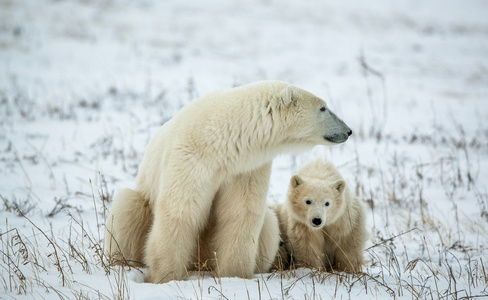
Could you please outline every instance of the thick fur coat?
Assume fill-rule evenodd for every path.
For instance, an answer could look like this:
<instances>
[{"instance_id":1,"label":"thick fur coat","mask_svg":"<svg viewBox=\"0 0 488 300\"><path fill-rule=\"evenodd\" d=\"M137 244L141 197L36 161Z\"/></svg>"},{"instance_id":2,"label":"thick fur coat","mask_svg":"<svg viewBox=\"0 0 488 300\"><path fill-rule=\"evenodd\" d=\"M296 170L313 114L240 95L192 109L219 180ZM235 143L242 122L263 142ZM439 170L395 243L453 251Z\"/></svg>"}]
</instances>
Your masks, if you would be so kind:
<instances>
[{"instance_id":1,"label":"thick fur coat","mask_svg":"<svg viewBox=\"0 0 488 300\"><path fill-rule=\"evenodd\" d=\"M292 265L296 267L304 266L325 270L335 270L353 273L361 271L364 262L363 255L364 246L368 236L365 226L365 214L362 202L357 198L351 196L348 186L337 170L331 163L317 160L308 164L291 178L287 202L272 206L279 218L281 237L283 243L276 261L276 265L286 268Z\"/></svg>"},{"instance_id":2,"label":"thick fur coat","mask_svg":"<svg viewBox=\"0 0 488 300\"><path fill-rule=\"evenodd\" d=\"M329 110L323 100L306 91L286 83L274 81L265 81L225 91L212 93L187 105L171 120L162 126L149 143L139 170L135 190L123 190L115 199L106 223L105 245L108 255L123 261L134 261L148 267L147 281L156 283L185 278L188 271L196 264L208 261L211 267L221 276L251 277L255 271L267 271L271 266L279 244L278 225L275 214L265 208L272 160L279 153L308 149L318 144L329 145L345 142L351 133L350 128Z\"/></svg>"}]
</instances>

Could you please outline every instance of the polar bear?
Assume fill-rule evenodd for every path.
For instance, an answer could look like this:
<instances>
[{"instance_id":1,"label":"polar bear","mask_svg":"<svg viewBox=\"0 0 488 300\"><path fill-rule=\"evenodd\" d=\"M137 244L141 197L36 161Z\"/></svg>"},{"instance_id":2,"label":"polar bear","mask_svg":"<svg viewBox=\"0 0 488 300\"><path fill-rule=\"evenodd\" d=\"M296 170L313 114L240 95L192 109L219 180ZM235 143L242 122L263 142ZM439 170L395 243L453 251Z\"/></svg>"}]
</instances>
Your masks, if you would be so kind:
<instances>
[{"instance_id":1,"label":"polar bear","mask_svg":"<svg viewBox=\"0 0 488 300\"><path fill-rule=\"evenodd\" d=\"M304 90L284 82L274 81L263 81L225 91L215 92L188 104L169 121L162 126L148 144L138 173L135 190L125 190L115 199L107 220L105 239L105 246L110 257L119 253L129 261L141 261L148 267L147 282L157 283L184 279L200 250L199 244L203 237L210 235L206 240L211 240L204 252L211 252L214 258L213 262L219 276L234 277L251 277L257 269L269 269L277 250L278 238L265 238L274 233L278 236L278 223L273 221L266 209L266 202L272 159L280 153L305 150L317 145L332 145L345 142L352 133L351 129L329 109L323 100ZM263 252L268 252L266 257L259 259Z\"/></svg>"},{"instance_id":2,"label":"polar bear","mask_svg":"<svg viewBox=\"0 0 488 300\"><path fill-rule=\"evenodd\" d=\"M351 273L360 272L363 264L363 249L368 236L365 226L365 214L362 202L357 198L351 197L350 192L344 180L332 163L317 159L304 166L298 173L291 178L287 202L274 205L272 207L278 215L283 244L274 264L283 268L305 266L325 270L337 270Z\"/></svg>"}]
</instances>

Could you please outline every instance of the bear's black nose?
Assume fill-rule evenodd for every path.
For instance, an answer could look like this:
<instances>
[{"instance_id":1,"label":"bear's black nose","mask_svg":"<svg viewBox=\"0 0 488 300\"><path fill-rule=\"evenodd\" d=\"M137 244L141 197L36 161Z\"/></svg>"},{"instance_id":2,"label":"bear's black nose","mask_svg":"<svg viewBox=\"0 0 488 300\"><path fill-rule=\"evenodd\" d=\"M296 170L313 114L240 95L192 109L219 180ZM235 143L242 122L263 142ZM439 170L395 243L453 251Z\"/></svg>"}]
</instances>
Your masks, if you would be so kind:
<instances>
[{"instance_id":1,"label":"bear's black nose","mask_svg":"<svg viewBox=\"0 0 488 300\"><path fill-rule=\"evenodd\" d=\"M347 132L348 136L351 136L352 134L352 130L350 130Z\"/></svg>"},{"instance_id":2,"label":"bear's black nose","mask_svg":"<svg viewBox=\"0 0 488 300\"><path fill-rule=\"evenodd\" d=\"M313 218L312 221L313 224L317 226L321 225L322 221L320 218Z\"/></svg>"}]
</instances>

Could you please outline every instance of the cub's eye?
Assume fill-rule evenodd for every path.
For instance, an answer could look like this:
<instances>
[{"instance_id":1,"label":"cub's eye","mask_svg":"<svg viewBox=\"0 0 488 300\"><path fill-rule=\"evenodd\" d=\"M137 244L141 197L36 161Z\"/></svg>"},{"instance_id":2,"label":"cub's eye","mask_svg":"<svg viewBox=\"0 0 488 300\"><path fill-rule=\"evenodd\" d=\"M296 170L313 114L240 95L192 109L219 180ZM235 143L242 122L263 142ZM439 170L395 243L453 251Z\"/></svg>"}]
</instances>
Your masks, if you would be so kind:
<instances>
[{"instance_id":1,"label":"cub's eye","mask_svg":"<svg viewBox=\"0 0 488 300\"><path fill-rule=\"evenodd\" d=\"M329 202L325 202L325 206L329 206L331 204Z\"/></svg>"},{"instance_id":2,"label":"cub's eye","mask_svg":"<svg viewBox=\"0 0 488 300\"><path fill-rule=\"evenodd\" d=\"M312 201L308 199L304 202L308 205L309 205L313 202Z\"/></svg>"},{"instance_id":3,"label":"cub's eye","mask_svg":"<svg viewBox=\"0 0 488 300\"><path fill-rule=\"evenodd\" d=\"M324 106L323 105L320 109L321 112L325 112L326 111L326 107Z\"/></svg>"}]
</instances>

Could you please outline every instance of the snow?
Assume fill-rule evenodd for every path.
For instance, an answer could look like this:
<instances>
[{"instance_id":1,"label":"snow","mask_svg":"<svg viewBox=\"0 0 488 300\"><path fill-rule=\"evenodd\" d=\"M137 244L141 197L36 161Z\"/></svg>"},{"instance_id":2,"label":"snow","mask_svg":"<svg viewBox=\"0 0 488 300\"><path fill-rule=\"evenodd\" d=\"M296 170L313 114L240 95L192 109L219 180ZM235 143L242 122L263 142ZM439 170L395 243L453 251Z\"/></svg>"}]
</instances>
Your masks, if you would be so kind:
<instances>
[{"instance_id":1,"label":"snow","mask_svg":"<svg viewBox=\"0 0 488 300\"><path fill-rule=\"evenodd\" d=\"M321 1L261 0L239 1L112 0L92 1L0 0L0 264L0 297L20 299L44 298L225 299L373 299L452 298L488 296L488 105L488 4L481 0L449 1ZM369 240L365 254L368 261L363 274L354 276L306 269L258 274L251 278L215 278L209 273L191 274L187 280L156 285L145 283L140 270L106 266L100 255L104 221L113 193L132 186L146 145L153 133L186 103L209 92L265 79L289 81L318 95L355 131L350 140L340 146L318 147L301 155L284 155L275 159L268 198L269 203L284 202L289 179L301 166L316 157L332 160L349 179L352 190L369 205L368 218Z\"/></svg>"}]
</instances>

